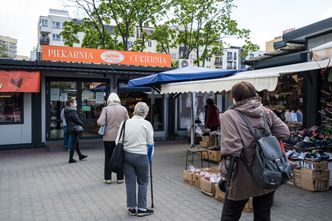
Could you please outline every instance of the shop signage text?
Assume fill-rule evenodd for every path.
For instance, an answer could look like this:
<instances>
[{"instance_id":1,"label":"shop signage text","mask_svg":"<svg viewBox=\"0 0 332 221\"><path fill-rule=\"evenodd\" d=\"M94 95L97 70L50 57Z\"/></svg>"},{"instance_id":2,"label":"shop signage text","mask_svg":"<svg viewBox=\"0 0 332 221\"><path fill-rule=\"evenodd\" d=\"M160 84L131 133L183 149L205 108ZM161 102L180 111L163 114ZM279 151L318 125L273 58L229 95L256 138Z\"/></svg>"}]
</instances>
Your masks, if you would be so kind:
<instances>
[{"instance_id":1,"label":"shop signage text","mask_svg":"<svg viewBox=\"0 0 332 221\"><path fill-rule=\"evenodd\" d=\"M167 67L171 67L171 55L167 54L154 53L140 52L116 51L112 50L94 49L86 48L80 48L60 46L42 46L42 60L60 61L71 62L75 62L107 64L122 64L126 65L147 66Z\"/></svg>"}]
</instances>

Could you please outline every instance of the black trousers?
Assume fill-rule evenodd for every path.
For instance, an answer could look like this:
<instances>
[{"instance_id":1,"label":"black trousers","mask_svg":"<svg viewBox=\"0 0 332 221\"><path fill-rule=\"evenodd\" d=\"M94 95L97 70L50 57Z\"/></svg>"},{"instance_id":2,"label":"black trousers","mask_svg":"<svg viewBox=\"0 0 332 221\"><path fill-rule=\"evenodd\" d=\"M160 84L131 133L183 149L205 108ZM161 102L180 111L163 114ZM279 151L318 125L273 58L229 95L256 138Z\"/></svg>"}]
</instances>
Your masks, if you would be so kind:
<instances>
[{"instance_id":1,"label":"black trousers","mask_svg":"<svg viewBox=\"0 0 332 221\"><path fill-rule=\"evenodd\" d=\"M258 197L253 197L253 203L254 221L271 221L271 209L273 202L273 198L274 192L269 193ZM248 199L247 200L243 200L237 201L227 200L224 204L225 208L224 209L224 215L221 219L221 221L237 221L241 218L242 211Z\"/></svg>"},{"instance_id":2,"label":"black trousers","mask_svg":"<svg viewBox=\"0 0 332 221\"><path fill-rule=\"evenodd\" d=\"M104 179L107 180L111 180L112 178L112 173L110 170L109 166L111 158L112 155L115 147L115 141L104 141L105 156L104 171ZM122 171L121 173L117 173L117 180L123 180L124 178L124 174Z\"/></svg>"},{"instance_id":3,"label":"black trousers","mask_svg":"<svg viewBox=\"0 0 332 221\"><path fill-rule=\"evenodd\" d=\"M75 149L79 157L82 155L80 151L79 145L79 141L78 134L72 133L74 134L70 134L71 140L71 147L69 156L69 160L72 160L74 155Z\"/></svg>"}]
</instances>

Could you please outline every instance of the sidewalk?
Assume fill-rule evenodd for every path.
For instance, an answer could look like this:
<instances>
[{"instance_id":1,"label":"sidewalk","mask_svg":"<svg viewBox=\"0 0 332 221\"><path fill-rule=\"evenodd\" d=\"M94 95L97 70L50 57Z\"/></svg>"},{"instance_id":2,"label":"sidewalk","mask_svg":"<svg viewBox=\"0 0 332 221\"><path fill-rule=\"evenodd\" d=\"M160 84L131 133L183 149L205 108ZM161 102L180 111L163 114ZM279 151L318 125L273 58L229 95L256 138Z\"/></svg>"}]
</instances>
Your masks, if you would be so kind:
<instances>
[{"instance_id":1,"label":"sidewalk","mask_svg":"<svg viewBox=\"0 0 332 221\"><path fill-rule=\"evenodd\" d=\"M153 166L153 178L155 213L151 216L139 218L127 216L125 184L115 184L107 185L103 183L103 174L104 152L101 141L82 144L82 152L89 156L87 160L72 164L67 163L68 153L64 151L56 151L50 152L45 149L39 149L0 151L0 221L14 221L18 220L31 221L67 221L96 220L100 221L137 220L200 220L220 220L222 204L214 199L201 193L198 189L182 182L182 177L185 161L185 151L189 144L178 142L161 142L156 145L156 151ZM285 185L276 194L272 214L272 221L307 221L312 220L326 221L331 220L332 191L316 193L308 192ZM253 219L252 214L243 213L241 220L245 221ZM150 195L148 195L148 204L150 207Z\"/></svg>"}]
</instances>

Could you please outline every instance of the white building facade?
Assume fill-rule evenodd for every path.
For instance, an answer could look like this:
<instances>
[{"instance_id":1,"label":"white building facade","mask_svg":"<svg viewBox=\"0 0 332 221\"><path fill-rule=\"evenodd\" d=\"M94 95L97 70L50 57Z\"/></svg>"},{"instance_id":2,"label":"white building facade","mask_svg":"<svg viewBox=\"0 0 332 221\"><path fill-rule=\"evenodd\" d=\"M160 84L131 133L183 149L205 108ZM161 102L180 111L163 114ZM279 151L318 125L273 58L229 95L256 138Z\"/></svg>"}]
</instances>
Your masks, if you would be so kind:
<instances>
[{"instance_id":1,"label":"white building facade","mask_svg":"<svg viewBox=\"0 0 332 221\"><path fill-rule=\"evenodd\" d=\"M7 36L1 36L0 34L0 58L9 58L13 59L16 58L17 52L17 39L12 38Z\"/></svg>"}]
</instances>

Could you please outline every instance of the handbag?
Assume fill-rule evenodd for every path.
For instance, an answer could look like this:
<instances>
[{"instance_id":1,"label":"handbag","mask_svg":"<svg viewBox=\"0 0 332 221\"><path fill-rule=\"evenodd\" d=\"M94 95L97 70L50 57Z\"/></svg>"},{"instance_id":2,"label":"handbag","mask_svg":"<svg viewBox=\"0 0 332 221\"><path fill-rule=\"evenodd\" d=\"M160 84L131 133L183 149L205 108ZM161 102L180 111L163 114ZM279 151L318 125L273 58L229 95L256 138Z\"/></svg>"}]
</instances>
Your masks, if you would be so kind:
<instances>
[{"instance_id":1,"label":"handbag","mask_svg":"<svg viewBox=\"0 0 332 221\"><path fill-rule=\"evenodd\" d=\"M102 136L104 136L106 131L107 119L107 113L105 109L105 116L106 114L105 120L105 124L100 127L98 131L98 134Z\"/></svg>"},{"instance_id":2,"label":"handbag","mask_svg":"<svg viewBox=\"0 0 332 221\"><path fill-rule=\"evenodd\" d=\"M84 132L84 128L80 125L74 125L74 130L77 132Z\"/></svg>"},{"instance_id":3,"label":"handbag","mask_svg":"<svg viewBox=\"0 0 332 221\"><path fill-rule=\"evenodd\" d=\"M111 172L113 172L118 173L123 171L124 155L124 143L125 131L125 127L126 121L124 121L121 130L118 143L114 149L113 153L111 157L109 168ZM119 142L121 138L122 135L122 143Z\"/></svg>"}]
</instances>

